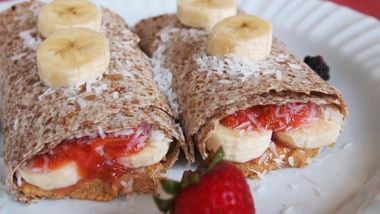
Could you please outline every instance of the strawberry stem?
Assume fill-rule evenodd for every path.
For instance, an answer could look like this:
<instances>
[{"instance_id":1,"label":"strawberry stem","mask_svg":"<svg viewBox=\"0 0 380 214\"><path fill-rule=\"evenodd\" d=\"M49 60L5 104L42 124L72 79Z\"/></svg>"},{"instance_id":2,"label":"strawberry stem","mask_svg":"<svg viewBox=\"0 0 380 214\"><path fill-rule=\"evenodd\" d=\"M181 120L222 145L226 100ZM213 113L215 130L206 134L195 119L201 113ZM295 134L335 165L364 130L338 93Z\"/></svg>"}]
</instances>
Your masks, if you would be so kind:
<instances>
[{"instance_id":1,"label":"strawberry stem","mask_svg":"<svg viewBox=\"0 0 380 214\"><path fill-rule=\"evenodd\" d=\"M167 193L174 195L180 190L181 186L182 185L178 182L173 180L167 179L163 179L162 181L161 179L161 184L164 191Z\"/></svg>"},{"instance_id":2,"label":"strawberry stem","mask_svg":"<svg viewBox=\"0 0 380 214\"><path fill-rule=\"evenodd\" d=\"M184 189L189 186L193 184L198 183L200 179L200 175L198 173L190 171L185 171L181 183L181 189Z\"/></svg>"},{"instance_id":3,"label":"strawberry stem","mask_svg":"<svg viewBox=\"0 0 380 214\"><path fill-rule=\"evenodd\" d=\"M210 170L221 161L222 161L224 156L224 152L222 147L221 147L212 155L214 156L210 157L210 161L207 167L208 170Z\"/></svg>"},{"instance_id":4,"label":"strawberry stem","mask_svg":"<svg viewBox=\"0 0 380 214\"><path fill-rule=\"evenodd\" d=\"M161 212L162 212L166 213L170 211L174 200L173 198L171 199L167 199L169 200L162 199L158 197L154 196L154 201L157 206Z\"/></svg>"}]
</instances>

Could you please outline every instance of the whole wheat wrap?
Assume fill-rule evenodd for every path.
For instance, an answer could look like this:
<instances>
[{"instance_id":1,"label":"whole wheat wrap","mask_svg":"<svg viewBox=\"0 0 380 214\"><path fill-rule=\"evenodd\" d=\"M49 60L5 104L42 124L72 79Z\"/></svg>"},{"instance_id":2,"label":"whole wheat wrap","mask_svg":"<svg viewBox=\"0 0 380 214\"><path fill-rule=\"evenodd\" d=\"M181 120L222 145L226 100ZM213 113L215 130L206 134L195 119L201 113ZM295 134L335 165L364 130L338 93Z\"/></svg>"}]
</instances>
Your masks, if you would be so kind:
<instances>
[{"instance_id":1,"label":"whole wheat wrap","mask_svg":"<svg viewBox=\"0 0 380 214\"><path fill-rule=\"evenodd\" d=\"M103 9L103 18L102 31L110 41L111 55L111 61L109 69L99 81L76 88L58 89L54 90L42 84L37 73L36 58L36 50L42 39L37 32L37 18L40 5L36 0L16 5L0 14L0 66L0 83L1 111L4 139L4 158L8 171L8 184L11 191L17 193L19 199L25 201L38 197L46 197L57 198L68 196L75 198L102 200L109 200L121 194L135 192L149 192L154 191L157 179L177 160L180 145L185 145L182 133L173 120L173 114L167 102L153 81L149 60L137 46L139 40L137 36L129 30L123 19L107 9ZM124 190L114 186L105 188L97 184L82 185L82 190L91 189L93 194L82 195L80 190L58 194L33 188L21 191L16 179L15 171L24 163L37 154L43 153L56 146L62 141L87 136L99 136L100 132L111 133L137 127L142 123L147 123L162 131L174 140L166 157L160 163L137 170L132 170L123 180L135 179L132 186L129 190Z\"/></svg>"},{"instance_id":2,"label":"whole wheat wrap","mask_svg":"<svg viewBox=\"0 0 380 214\"><path fill-rule=\"evenodd\" d=\"M216 121L239 110L243 110L252 106L273 104L278 105L294 102L306 103L310 101L320 105L329 104L336 105L345 117L347 113L347 108L340 93L332 86L323 80L313 71L288 50L282 42L274 38L271 54L266 60L259 62L252 62L236 57L219 58L207 56L206 51L209 31L191 28L184 26L178 21L175 15L164 15L147 19L140 22L135 26L134 30L141 38L140 45L145 52L152 57L153 63L158 64L156 73L164 73L163 70L169 71L173 77L171 83L173 90L176 94L179 107L179 116L188 144L195 144L204 158L208 155L205 142ZM281 167L288 167L289 163L279 166L273 162L274 156L270 151L265 167L257 164L257 160L249 163L237 164L244 171L247 176L256 177L258 171L263 171ZM279 155L284 152L284 160L296 153L307 153L294 165L298 167L305 165L307 158L316 155L318 151L313 150L307 151L296 149L280 148Z\"/></svg>"}]
</instances>

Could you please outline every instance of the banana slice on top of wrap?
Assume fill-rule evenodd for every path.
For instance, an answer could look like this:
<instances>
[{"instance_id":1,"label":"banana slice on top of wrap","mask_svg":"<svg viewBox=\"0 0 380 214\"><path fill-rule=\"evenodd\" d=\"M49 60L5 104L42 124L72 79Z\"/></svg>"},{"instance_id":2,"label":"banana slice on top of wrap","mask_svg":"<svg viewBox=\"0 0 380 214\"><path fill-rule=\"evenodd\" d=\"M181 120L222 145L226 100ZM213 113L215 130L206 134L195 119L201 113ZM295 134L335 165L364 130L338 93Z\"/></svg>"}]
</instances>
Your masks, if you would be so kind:
<instances>
[{"instance_id":1,"label":"banana slice on top of wrap","mask_svg":"<svg viewBox=\"0 0 380 214\"><path fill-rule=\"evenodd\" d=\"M88 28L99 32L101 27L102 15L101 10L95 5L89 1L85 0L54 0L52 3L44 5L41 9L38 18L38 29L42 36L47 37L58 30L70 28L74 28L79 27L84 28Z\"/></svg>"},{"instance_id":2,"label":"banana slice on top of wrap","mask_svg":"<svg viewBox=\"0 0 380 214\"><path fill-rule=\"evenodd\" d=\"M110 49L108 41L102 34L92 30L84 28L71 28L69 29L59 30L48 37L40 46L37 51L37 58L38 72L41 79L45 84L53 88L74 86L93 81L100 77L107 71L110 61Z\"/></svg>"},{"instance_id":3,"label":"banana slice on top of wrap","mask_svg":"<svg viewBox=\"0 0 380 214\"><path fill-rule=\"evenodd\" d=\"M236 15L237 11L237 5L235 0L177 0L177 16L180 21L184 24L191 27L200 28L204 28L209 29L213 27L216 23L222 20L227 17Z\"/></svg>"},{"instance_id":4,"label":"banana slice on top of wrap","mask_svg":"<svg viewBox=\"0 0 380 214\"><path fill-rule=\"evenodd\" d=\"M270 53L272 45L272 40L273 34L271 25L268 21L264 20L259 17L250 15L236 15L238 16L229 17L218 23L213 27L209 37L209 41L207 51L208 55L224 56L230 54L234 54L238 56L247 58L254 61L266 59Z\"/></svg>"}]
</instances>

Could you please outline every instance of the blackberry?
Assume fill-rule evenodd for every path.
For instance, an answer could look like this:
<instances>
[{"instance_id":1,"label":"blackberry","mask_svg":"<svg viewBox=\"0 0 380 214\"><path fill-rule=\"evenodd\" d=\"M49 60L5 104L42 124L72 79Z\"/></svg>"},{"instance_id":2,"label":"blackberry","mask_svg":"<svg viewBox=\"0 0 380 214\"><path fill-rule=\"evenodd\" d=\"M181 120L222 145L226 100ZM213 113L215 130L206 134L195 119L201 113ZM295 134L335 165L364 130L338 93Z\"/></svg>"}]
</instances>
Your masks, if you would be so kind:
<instances>
[{"instance_id":1,"label":"blackberry","mask_svg":"<svg viewBox=\"0 0 380 214\"><path fill-rule=\"evenodd\" d=\"M329 67L325 62L321 56L318 55L314 57L310 56L306 56L304 59L304 62L312 69L323 79L327 82L330 78L329 71L330 71Z\"/></svg>"}]
</instances>

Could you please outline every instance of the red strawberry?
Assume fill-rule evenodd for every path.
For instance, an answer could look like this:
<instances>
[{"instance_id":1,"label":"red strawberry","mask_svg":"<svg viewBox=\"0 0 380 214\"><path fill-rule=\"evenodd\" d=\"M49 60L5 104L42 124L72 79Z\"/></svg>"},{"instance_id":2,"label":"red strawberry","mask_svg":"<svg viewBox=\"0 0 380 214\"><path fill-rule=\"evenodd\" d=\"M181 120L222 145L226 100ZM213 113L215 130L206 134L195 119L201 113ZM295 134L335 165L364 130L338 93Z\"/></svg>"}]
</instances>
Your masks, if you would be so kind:
<instances>
[{"instance_id":1,"label":"red strawberry","mask_svg":"<svg viewBox=\"0 0 380 214\"><path fill-rule=\"evenodd\" d=\"M175 195L172 199L164 200L154 197L155 201L161 211L173 214L212 214L216 213L221 214L250 214L255 213L254 202L247 183L241 171L233 165L222 160L223 156L223 150L219 149L212 158L198 168L195 172L189 171L185 172L180 183L172 180L162 180L161 183L164 190L169 193Z\"/></svg>"}]
</instances>

